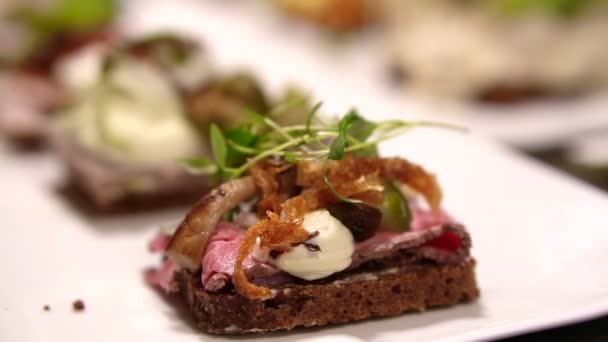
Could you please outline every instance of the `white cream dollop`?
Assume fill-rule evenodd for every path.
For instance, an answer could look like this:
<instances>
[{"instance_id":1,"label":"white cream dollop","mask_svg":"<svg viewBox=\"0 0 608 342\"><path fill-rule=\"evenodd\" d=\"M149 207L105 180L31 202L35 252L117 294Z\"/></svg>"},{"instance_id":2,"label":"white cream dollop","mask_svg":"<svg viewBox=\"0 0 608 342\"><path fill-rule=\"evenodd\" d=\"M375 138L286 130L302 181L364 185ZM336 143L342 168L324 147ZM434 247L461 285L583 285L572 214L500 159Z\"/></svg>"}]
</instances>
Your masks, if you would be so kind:
<instances>
[{"instance_id":1,"label":"white cream dollop","mask_svg":"<svg viewBox=\"0 0 608 342\"><path fill-rule=\"evenodd\" d=\"M109 83L82 92L74 105L60 116L60 126L83 146L113 160L124 162L145 163L153 164L171 162L187 156L196 154L200 147L199 137L185 116L177 92L162 72L147 64L125 56L111 73ZM94 67L94 63L87 63L90 67Z\"/></svg>"},{"instance_id":2,"label":"white cream dollop","mask_svg":"<svg viewBox=\"0 0 608 342\"><path fill-rule=\"evenodd\" d=\"M99 43L95 43L77 50L60 59L55 65L53 70L54 76L58 81L67 91L80 94L81 92L85 91L95 84L100 77L103 60L109 49L108 44Z\"/></svg>"},{"instance_id":3,"label":"white cream dollop","mask_svg":"<svg viewBox=\"0 0 608 342\"><path fill-rule=\"evenodd\" d=\"M308 213L304 217L302 227L311 233L318 231L318 235L306 242L319 246L320 251L312 251L303 245L299 245L288 252L283 253L277 257L274 263L276 267L294 276L307 280L314 280L326 277L332 274L346 269L351 263L354 250L354 240L351 233L339 220L334 217L326 210L322 209Z\"/></svg>"}]
</instances>

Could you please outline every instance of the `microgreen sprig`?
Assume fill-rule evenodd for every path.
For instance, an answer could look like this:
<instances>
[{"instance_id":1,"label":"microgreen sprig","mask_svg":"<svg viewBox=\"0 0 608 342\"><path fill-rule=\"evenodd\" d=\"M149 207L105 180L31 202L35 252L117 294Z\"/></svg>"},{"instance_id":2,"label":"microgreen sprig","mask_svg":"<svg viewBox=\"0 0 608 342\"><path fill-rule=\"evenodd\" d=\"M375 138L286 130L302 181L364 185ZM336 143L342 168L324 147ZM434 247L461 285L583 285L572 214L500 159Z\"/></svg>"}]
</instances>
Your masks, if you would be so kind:
<instances>
[{"instance_id":1,"label":"microgreen sprig","mask_svg":"<svg viewBox=\"0 0 608 342\"><path fill-rule=\"evenodd\" d=\"M435 127L463 131L463 128L448 124L425 121L411 121L393 120L374 122L364 119L354 108L339 120L321 119L317 113L323 103L318 103L309 111L303 124L282 126L270 116L266 116L249 110L246 115L250 120L239 127L223 131L216 124L211 124L209 137L214 160L203 157L185 159L180 162L188 170L193 173L211 175L215 178L228 180L240 177L254 164L266 158L279 158L291 163L307 160L319 160L323 162L323 180L332 192L343 201L357 203L357 200L347 198L338 193L329 180L326 172L329 161L341 160L347 152L362 156L377 156L377 145L381 142L398 136L416 127Z\"/></svg>"}]
</instances>

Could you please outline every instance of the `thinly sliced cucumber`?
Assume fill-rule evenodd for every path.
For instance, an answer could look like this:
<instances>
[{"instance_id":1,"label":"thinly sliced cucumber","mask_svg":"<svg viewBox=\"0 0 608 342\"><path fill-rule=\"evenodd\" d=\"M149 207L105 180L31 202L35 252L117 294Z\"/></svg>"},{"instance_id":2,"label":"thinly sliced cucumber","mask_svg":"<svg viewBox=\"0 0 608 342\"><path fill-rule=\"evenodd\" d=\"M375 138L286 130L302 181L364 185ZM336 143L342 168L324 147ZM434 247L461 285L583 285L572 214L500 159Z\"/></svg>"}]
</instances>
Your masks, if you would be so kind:
<instances>
[{"instance_id":1,"label":"thinly sliced cucumber","mask_svg":"<svg viewBox=\"0 0 608 342\"><path fill-rule=\"evenodd\" d=\"M390 181L385 188L384 195L385 199L381 209L383 215L381 225L382 229L387 229L399 231L406 231L410 229L412 215L407 198L403 194L397 185Z\"/></svg>"}]
</instances>

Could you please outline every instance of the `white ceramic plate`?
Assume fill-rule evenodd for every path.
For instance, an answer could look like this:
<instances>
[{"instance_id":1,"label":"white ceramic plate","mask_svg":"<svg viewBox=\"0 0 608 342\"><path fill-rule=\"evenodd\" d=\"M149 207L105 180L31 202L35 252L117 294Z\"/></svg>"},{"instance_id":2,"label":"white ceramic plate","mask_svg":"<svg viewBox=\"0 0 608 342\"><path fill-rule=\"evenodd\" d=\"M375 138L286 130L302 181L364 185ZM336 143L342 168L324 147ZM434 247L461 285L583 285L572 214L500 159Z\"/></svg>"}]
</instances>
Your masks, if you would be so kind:
<instances>
[{"instance_id":1,"label":"white ceramic plate","mask_svg":"<svg viewBox=\"0 0 608 342\"><path fill-rule=\"evenodd\" d=\"M608 199L597 191L473 135L421 130L385 144L384 153L401 155L420 163L438 174L446 195L445 207L469 226L474 242L473 253L478 261L478 279L482 293L481 299L473 304L392 318L324 328L258 336L262 339L308 341L368 341L438 340L453 341L489 339L585 319L608 313L608 271L604 262L608 257ZM158 211L144 215L129 215L106 218L90 217L76 211L55 192L62 175L60 164L51 156L20 155L0 144L0 181L4 194L0 199L0 215L4 229L3 246L0 259L2 282L0 289L0 341L180 341L225 340L196 332L162 296L146 287L142 277L142 269L158 263L158 257L147 252L146 243L154 234L154 225L179 219L184 210ZM133 16L142 29L168 22L181 24L194 21L198 33L206 32L208 44L225 66L241 64L256 69L266 82L276 87L290 79L315 86L315 95L326 99L327 108L343 113L350 104L359 104L363 113L380 119L398 115L403 106L327 64L319 63L297 49L298 42L271 38L270 34L220 1L207 4L204 11L194 7L163 6L153 1L146 1L147 10L164 14L155 16L143 11ZM78 298L84 299L86 310L80 313L72 312L71 302ZM41 309L47 304L51 306L50 313Z\"/></svg>"}]
</instances>

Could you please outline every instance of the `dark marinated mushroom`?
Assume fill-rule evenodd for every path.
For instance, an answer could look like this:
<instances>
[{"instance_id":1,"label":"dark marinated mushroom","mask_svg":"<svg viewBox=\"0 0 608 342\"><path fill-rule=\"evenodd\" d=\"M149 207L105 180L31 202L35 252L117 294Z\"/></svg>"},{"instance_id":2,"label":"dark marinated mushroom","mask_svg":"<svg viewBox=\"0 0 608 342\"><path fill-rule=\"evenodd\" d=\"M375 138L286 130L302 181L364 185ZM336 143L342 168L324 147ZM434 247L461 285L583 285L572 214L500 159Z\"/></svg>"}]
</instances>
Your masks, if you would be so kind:
<instances>
[{"instance_id":1,"label":"dark marinated mushroom","mask_svg":"<svg viewBox=\"0 0 608 342\"><path fill-rule=\"evenodd\" d=\"M268 110L268 104L265 96L258 82L251 75L244 73L238 73L219 79L213 80L204 86L186 95L185 102L186 111L189 115L192 121L200 127L203 132L208 132L207 126L209 122L214 122L218 124L222 127L233 127L242 121L243 115L245 109L250 109L260 113L266 113Z\"/></svg>"},{"instance_id":2,"label":"dark marinated mushroom","mask_svg":"<svg viewBox=\"0 0 608 342\"><path fill-rule=\"evenodd\" d=\"M339 202L328 207L327 209L333 217L337 219L349 229L356 241L362 241L368 239L375 233L379 226L382 216L381 211L378 209L362 203L357 203Z\"/></svg>"},{"instance_id":3,"label":"dark marinated mushroom","mask_svg":"<svg viewBox=\"0 0 608 342\"><path fill-rule=\"evenodd\" d=\"M241 178L226 182L215 188L201 199L198 202L181 223L172 238L167 249L166 255L180 266L192 270L197 270L200 266L200 262L206 248L207 240L217 224L224 214L241 203L255 197L257 190L253 177L247 176Z\"/></svg>"}]
</instances>

